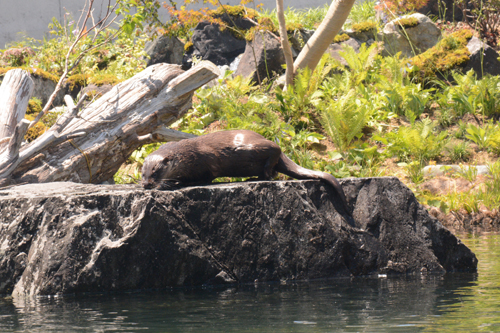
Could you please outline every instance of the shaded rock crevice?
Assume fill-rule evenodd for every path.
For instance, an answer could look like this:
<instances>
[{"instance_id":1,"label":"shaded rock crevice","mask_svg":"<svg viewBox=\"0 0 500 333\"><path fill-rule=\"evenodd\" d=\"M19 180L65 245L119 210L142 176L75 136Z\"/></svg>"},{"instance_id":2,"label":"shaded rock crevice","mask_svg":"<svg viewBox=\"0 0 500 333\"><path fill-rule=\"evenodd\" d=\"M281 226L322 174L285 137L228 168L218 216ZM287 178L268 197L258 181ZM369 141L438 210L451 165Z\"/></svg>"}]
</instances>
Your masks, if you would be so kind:
<instances>
[{"instance_id":1,"label":"shaded rock crevice","mask_svg":"<svg viewBox=\"0 0 500 333\"><path fill-rule=\"evenodd\" d=\"M136 186L112 185L88 185L68 183L31 184L0 190L0 294L30 295L142 289L229 283L252 283L256 281L280 281L377 274L414 274L424 272L443 274L448 271L476 271L477 261L473 253L424 209L417 201L411 191L396 178L341 179L349 204L353 209L354 221L349 221L335 210L335 192L321 181L296 181L250 182L191 187L176 191L148 191Z\"/></svg>"}]
</instances>

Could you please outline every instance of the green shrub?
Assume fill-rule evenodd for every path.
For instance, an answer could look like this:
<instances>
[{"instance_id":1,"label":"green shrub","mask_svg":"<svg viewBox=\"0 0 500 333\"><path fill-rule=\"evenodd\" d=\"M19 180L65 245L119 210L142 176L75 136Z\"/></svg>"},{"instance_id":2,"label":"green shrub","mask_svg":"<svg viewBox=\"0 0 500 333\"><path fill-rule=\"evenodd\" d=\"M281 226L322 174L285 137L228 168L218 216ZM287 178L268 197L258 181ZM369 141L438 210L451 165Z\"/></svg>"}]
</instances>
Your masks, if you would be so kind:
<instances>
[{"instance_id":1,"label":"green shrub","mask_svg":"<svg viewBox=\"0 0 500 333\"><path fill-rule=\"evenodd\" d=\"M443 148L447 143L447 134L445 131L439 132L436 131L436 123L427 118L417 122L413 125L408 127L402 126L395 131L387 133L384 137L378 135L373 138L387 145L387 151L390 156L396 155L400 161L406 162L410 162L414 160L423 165L429 161L437 158L442 154Z\"/></svg>"},{"instance_id":2,"label":"green shrub","mask_svg":"<svg viewBox=\"0 0 500 333\"><path fill-rule=\"evenodd\" d=\"M469 143L467 142L461 141L457 141L459 142L452 142L448 145L445 148L452 163L460 162L465 162L469 160L472 155L472 154Z\"/></svg>"},{"instance_id":3,"label":"green shrub","mask_svg":"<svg viewBox=\"0 0 500 333\"><path fill-rule=\"evenodd\" d=\"M374 0L369 0L358 3L358 1L354 4L348 17L346 24L351 26L358 23L369 21L375 22L377 20L376 15L375 5L376 1Z\"/></svg>"},{"instance_id":4,"label":"green shrub","mask_svg":"<svg viewBox=\"0 0 500 333\"><path fill-rule=\"evenodd\" d=\"M369 110L367 103L361 103L356 95L356 91L352 89L347 94L342 96L337 100L330 100L321 114L322 118L321 123L325 131L341 152L345 152L350 146L354 139L362 137L362 129L366 126L368 120Z\"/></svg>"}]
</instances>

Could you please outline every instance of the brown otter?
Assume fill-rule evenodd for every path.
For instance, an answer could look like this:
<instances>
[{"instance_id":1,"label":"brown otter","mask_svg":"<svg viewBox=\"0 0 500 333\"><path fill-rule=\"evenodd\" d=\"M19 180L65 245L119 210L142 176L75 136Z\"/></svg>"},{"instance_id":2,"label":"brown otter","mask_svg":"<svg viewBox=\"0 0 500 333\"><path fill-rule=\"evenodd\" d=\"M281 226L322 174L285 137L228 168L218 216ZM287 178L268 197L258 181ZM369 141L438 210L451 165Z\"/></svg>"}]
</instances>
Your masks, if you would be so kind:
<instances>
[{"instance_id":1,"label":"brown otter","mask_svg":"<svg viewBox=\"0 0 500 333\"><path fill-rule=\"evenodd\" d=\"M142 186L147 189L154 188L162 190L169 190L191 185L196 185L209 183L217 177L257 177L262 180L269 180L275 177L278 172L297 179L322 179L331 185L335 191L345 212L350 215L344 191L335 177L327 173L306 169L296 164L285 155L277 144L252 131L246 130L228 130L209 134L176 142L170 142L163 145L155 152L151 154L145 159L142 169Z\"/></svg>"}]
</instances>

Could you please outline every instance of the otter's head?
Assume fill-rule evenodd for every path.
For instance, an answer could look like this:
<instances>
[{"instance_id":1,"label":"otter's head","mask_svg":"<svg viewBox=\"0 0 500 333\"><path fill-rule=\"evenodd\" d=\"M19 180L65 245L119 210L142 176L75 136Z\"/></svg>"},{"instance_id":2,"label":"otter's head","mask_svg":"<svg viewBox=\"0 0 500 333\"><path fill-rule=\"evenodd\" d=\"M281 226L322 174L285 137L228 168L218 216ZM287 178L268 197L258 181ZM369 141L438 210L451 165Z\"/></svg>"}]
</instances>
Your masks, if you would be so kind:
<instances>
[{"instance_id":1,"label":"otter's head","mask_svg":"<svg viewBox=\"0 0 500 333\"><path fill-rule=\"evenodd\" d=\"M143 164L142 171L142 180L141 185L146 189L173 190L178 189L182 187L181 182L176 177L177 172L175 170L176 163L175 160L171 160L167 157L165 157L160 154L153 153L146 158Z\"/></svg>"},{"instance_id":2,"label":"otter's head","mask_svg":"<svg viewBox=\"0 0 500 333\"><path fill-rule=\"evenodd\" d=\"M166 167L164 163L164 158L157 154L152 154L145 158L142 168L142 180L141 185L146 189L150 189L158 187L161 183L164 177L163 173L164 174Z\"/></svg>"}]
</instances>

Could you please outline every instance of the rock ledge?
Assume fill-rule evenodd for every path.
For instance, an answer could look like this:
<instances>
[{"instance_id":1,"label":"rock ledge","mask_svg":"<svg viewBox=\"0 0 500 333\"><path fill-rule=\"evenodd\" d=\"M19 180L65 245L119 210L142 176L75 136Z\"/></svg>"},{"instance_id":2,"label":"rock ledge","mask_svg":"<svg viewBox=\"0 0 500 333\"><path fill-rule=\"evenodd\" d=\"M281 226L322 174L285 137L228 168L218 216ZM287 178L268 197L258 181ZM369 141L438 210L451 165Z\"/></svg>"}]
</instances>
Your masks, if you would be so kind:
<instances>
[{"instance_id":1,"label":"rock ledge","mask_svg":"<svg viewBox=\"0 0 500 333\"><path fill-rule=\"evenodd\" d=\"M172 192L147 191L135 186L113 185L88 185L69 183L33 184L14 187L0 191L0 294L30 295L157 288L210 284L314 279L326 277L400 273L440 273L459 271L476 272L476 256L418 203L412 192L396 178L341 179L356 222L352 226L336 211L330 198L334 197L332 189L318 181L285 181L237 183L192 187Z\"/></svg>"}]
</instances>

